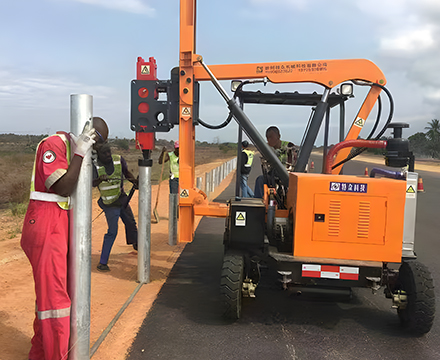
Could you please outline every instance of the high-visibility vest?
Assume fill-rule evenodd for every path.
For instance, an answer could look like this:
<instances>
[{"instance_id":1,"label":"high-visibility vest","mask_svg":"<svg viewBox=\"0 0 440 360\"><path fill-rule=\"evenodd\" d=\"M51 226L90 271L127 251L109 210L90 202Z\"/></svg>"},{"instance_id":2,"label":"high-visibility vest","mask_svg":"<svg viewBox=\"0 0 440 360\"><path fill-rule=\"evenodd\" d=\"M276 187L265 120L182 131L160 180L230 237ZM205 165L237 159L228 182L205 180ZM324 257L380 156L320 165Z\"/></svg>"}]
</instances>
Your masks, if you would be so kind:
<instances>
[{"instance_id":1,"label":"high-visibility vest","mask_svg":"<svg viewBox=\"0 0 440 360\"><path fill-rule=\"evenodd\" d=\"M287 141L281 141L281 146L280 148L275 150L277 156L283 165L286 165L286 163L288 159L288 154L287 149L288 151L288 146L289 142Z\"/></svg>"},{"instance_id":2,"label":"high-visibility vest","mask_svg":"<svg viewBox=\"0 0 440 360\"><path fill-rule=\"evenodd\" d=\"M102 181L98 186L99 191L104 204L107 205L111 204L116 201L119 197L121 193L122 172L122 168L120 159L120 155L112 155L113 162L114 166L114 170L112 174L107 174L104 166L96 165L98 173L98 177L102 175L107 175L110 179L107 181Z\"/></svg>"},{"instance_id":3,"label":"high-visibility vest","mask_svg":"<svg viewBox=\"0 0 440 360\"><path fill-rule=\"evenodd\" d=\"M173 152L169 152L168 155L169 155L170 169L170 177L171 179L175 178L179 178L179 157Z\"/></svg>"},{"instance_id":4,"label":"high-visibility vest","mask_svg":"<svg viewBox=\"0 0 440 360\"><path fill-rule=\"evenodd\" d=\"M57 203L61 209L68 210L70 203L70 197L64 197L60 195L53 193L35 191L35 184L36 162L36 157L35 157L32 174L31 180L30 193L30 199L33 200L52 202L57 202ZM54 136L58 136L62 139L66 146L66 156L68 165L70 165L71 155L71 149L70 142L64 134L55 134ZM44 138L37 146L36 154L38 153L38 149L41 143L48 138Z\"/></svg>"},{"instance_id":5,"label":"high-visibility vest","mask_svg":"<svg viewBox=\"0 0 440 360\"><path fill-rule=\"evenodd\" d=\"M246 164L243 165L246 167L251 167L252 165L254 154L254 152L246 149L243 149L243 152L246 153L247 157L247 161Z\"/></svg>"}]
</instances>

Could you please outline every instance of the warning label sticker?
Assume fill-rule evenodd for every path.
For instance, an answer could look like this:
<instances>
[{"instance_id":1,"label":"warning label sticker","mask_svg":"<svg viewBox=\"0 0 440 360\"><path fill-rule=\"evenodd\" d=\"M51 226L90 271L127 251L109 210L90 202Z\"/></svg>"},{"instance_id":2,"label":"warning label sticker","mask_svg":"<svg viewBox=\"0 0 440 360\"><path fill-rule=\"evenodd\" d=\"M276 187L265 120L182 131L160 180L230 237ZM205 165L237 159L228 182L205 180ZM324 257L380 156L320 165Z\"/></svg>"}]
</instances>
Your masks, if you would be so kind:
<instances>
[{"instance_id":1,"label":"warning label sticker","mask_svg":"<svg viewBox=\"0 0 440 360\"><path fill-rule=\"evenodd\" d=\"M144 75L149 75L150 73L150 65L141 65L141 74Z\"/></svg>"},{"instance_id":2,"label":"warning label sticker","mask_svg":"<svg viewBox=\"0 0 440 360\"><path fill-rule=\"evenodd\" d=\"M415 198L416 191L414 187L412 187L414 186L409 184L407 185L406 194L406 198Z\"/></svg>"},{"instance_id":3,"label":"warning label sticker","mask_svg":"<svg viewBox=\"0 0 440 360\"><path fill-rule=\"evenodd\" d=\"M236 213L235 220L235 226L245 226L246 224L246 212L241 211L237 211Z\"/></svg>"},{"instance_id":4,"label":"warning label sticker","mask_svg":"<svg viewBox=\"0 0 440 360\"><path fill-rule=\"evenodd\" d=\"M188 198L189 196L189 191L186 189L182 189L181 194L180 192L180 197L183 198Z\"/></svg>"},{"instance_id":5,"label":"warning label sticker","mask_svg":"<svg viewBox=\"0 0 440 360\"><path fill-rule=\"evenodd\" d=\"M359 117L359 118L356 119L354 123L354 125L362 128L364 126L365 122L365 120Z\"/></svg>"},{"instance_id":6,"label":"warning label sticker","mask_svg":"<svg viewBox=\"0 0 440 360\"><path fill-rule=\"evenodd\" d=\"M186 107L185 107L183 108L182 109L182 115L191 115L191 111L190 108Z\"/></svg>"}]
</instances>

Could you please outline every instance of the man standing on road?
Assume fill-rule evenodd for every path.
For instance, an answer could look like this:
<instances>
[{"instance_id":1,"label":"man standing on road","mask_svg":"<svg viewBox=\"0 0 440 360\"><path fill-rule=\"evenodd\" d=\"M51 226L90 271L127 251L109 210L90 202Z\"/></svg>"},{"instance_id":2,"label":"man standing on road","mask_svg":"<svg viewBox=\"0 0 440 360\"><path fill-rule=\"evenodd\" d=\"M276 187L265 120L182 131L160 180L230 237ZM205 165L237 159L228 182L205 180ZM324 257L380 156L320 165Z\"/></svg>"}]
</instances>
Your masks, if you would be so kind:
<instances>
[{"instance_id":1,"label":"man standing on road","mask_svg":"<svg viewBox=\"0 0 440 360\"><path fill-rule=\"evenodd\" d=\"M135 250L137 250L137 225L133 213L129 204L129 199L123 188L124 178L133 183L134 188L138 188L138 181L128 169L127 163L121 155L112 155L110 145L105 143L98 151L98 158L95 164L93 178L94 176L93 185L95 188L97 185L101 195L98 204L104 212L108 223L108 230L104 237L100 260L97 269L101 271L111 271L107 264L111 250L118 232L118 223L120 217L125 226L126 240L127 245L132 245Z\"/></svg>"},{"instance_id":2,"label":"man standing on road","mask_svg":"<svg viewBox=\"0 0 440 360\"><path fill-rule=\"evenodd\" d=\"M240 168L241 175L240 182L242 193L242 197L245 198L250 197L254 197L254 193L247 184L252 165L253 160L254 152L248 149L249 142L245 140L242 143L242 147L241 170Z\"/></svg>"},{"instance_id":3,"label":"man standing on road","mask_svg":"<svg viewBox=\"0 0 440 360\"><path fill-rule=\"evenodd\" d=\"M30 200L24 221L21 241L21 245L32 266L36 296L36 316L34 322L34 335L32 339L32 345L29 355L29 360L54 360L67 359L70 331L70 312L71 302L67 289L67 261L69 230L69 197L76 186L83 159L95 142L103 142L107 140L108 128L104 120L100 118L93 118L93 128L86 130L77 138L71 134L60 132L42 140L37 147L31 182Z\"/></svg>"},{"instance_id":4,"label":"man standing on road","mask_svg":"<svg viewBox=\"0 0 440 360\"><path fill-rule=\"evenodd\" d=\"M159 164L161 164L164 162L170 161L170 178L169 182L170 194L175 194L179 193L179 143L177 140L174 144L174 151L168 153L166 147L163 148L158 160Z\"/></svg>"}]
</instances>

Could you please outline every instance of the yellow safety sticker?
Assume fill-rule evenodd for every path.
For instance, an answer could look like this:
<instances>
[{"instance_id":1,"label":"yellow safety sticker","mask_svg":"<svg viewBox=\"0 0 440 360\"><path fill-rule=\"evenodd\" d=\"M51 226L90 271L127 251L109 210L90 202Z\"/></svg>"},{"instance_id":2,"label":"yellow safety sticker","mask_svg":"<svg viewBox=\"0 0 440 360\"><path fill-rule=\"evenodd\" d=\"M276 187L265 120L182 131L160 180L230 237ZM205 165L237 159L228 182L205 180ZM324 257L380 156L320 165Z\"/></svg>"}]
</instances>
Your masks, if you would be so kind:
<instances>
[{"instance_id":1,"label":"yellow safety sticker","mask_svg":"<svg viewBox=\"0 0 440 360\"><path fill-rule=\"evenodd\" d=\"M356 119L354 123L354 125L362 128L364 126L365 122L365 120L359 117L359 118Z\"/></svg>"},{"instance_id":2,"label":"yellow safety sticker","mask_svg":"<svg viewBox=\"0 0 440 360\"><path fill-rule=\"evenodd\" d=\"M149 75L150 73L150 65L141 65L141 74L145 75Z\"/></svg>"},{"instance_id":3,"label":"yellow safety sticker","mask_svg":"<svg viewBox=\"0 0 440 360\"><path fill-rule=\"evenodd\" d=\"M190 108L188 107L183 107L182 110L182 115L190 115L191 113Z\"/></svg>"},{"instance_id":4,"label":"yellow safety sticker","mask_svg":"<svg viewBox=\"0 0 440 360\"><path fill-rule=\"evenodd\" d=\"M236 213L235 220L235 226L245 226L246 224L246 212L241 211L237 211Z\"/></svg>"},{"instance_id":5,"label":"yellow safety sticker","mask_svg":"<svg viewBox=\"0 0 440 360\"><path fill-rule=\"evenodd\" d=\"M415 188L412 186L414 185L408 184L406 190L406 197L409 198L415 198L416 192Z\"/></svg>"},{"instance_id":6,"label":"yellow safety sticker","mask_svg":"<svg viewBox=\"0 0 440 360\"><path fill-rule=\"evenodd\" d=\"M189 196L189 191L186 189L182 189L181 194L180 192L180 197L183 198L188 198Z\"/></svg>"}]
</instances>

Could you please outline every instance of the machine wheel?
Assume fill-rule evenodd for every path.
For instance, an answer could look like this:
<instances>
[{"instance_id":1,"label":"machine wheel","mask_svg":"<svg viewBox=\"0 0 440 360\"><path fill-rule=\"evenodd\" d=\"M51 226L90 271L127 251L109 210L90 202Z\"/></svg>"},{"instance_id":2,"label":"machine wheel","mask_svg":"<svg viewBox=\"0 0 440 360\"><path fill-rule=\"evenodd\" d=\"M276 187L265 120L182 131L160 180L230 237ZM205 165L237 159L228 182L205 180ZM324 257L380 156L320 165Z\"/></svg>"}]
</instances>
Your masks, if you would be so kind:
<instances>
[{"instance_id":1,"label":"machine wheel","mask_svg":"<svg viewBox=\"0 0 440 360\"><path fill-rule=\"evenodd\" d=\"M402 261L399 271L398 289L405 292L407 296L407 302L406 307L402 309L398 308L398 314L402 324L405 327L411 332L418 335L422 335L430 331L433 324L435 312L435 297L433 281L431 274L427 267L415 260Z\"/></svg>"},{"instance_id":2,"label":"machine wheel","mask_svg":"<svg viewBox=\"0 0 440 360\"><path fill-rule=\"evenodd\" d=\"M244 271L244 260L242 255L226 253L223 259L223 265L221 275L221 287L220 287L222 299L224 304L224 311L223 315L226 319L233 320L239 319L241 315L242 301L242 291Z\"/></svg>"}]
</instances>

